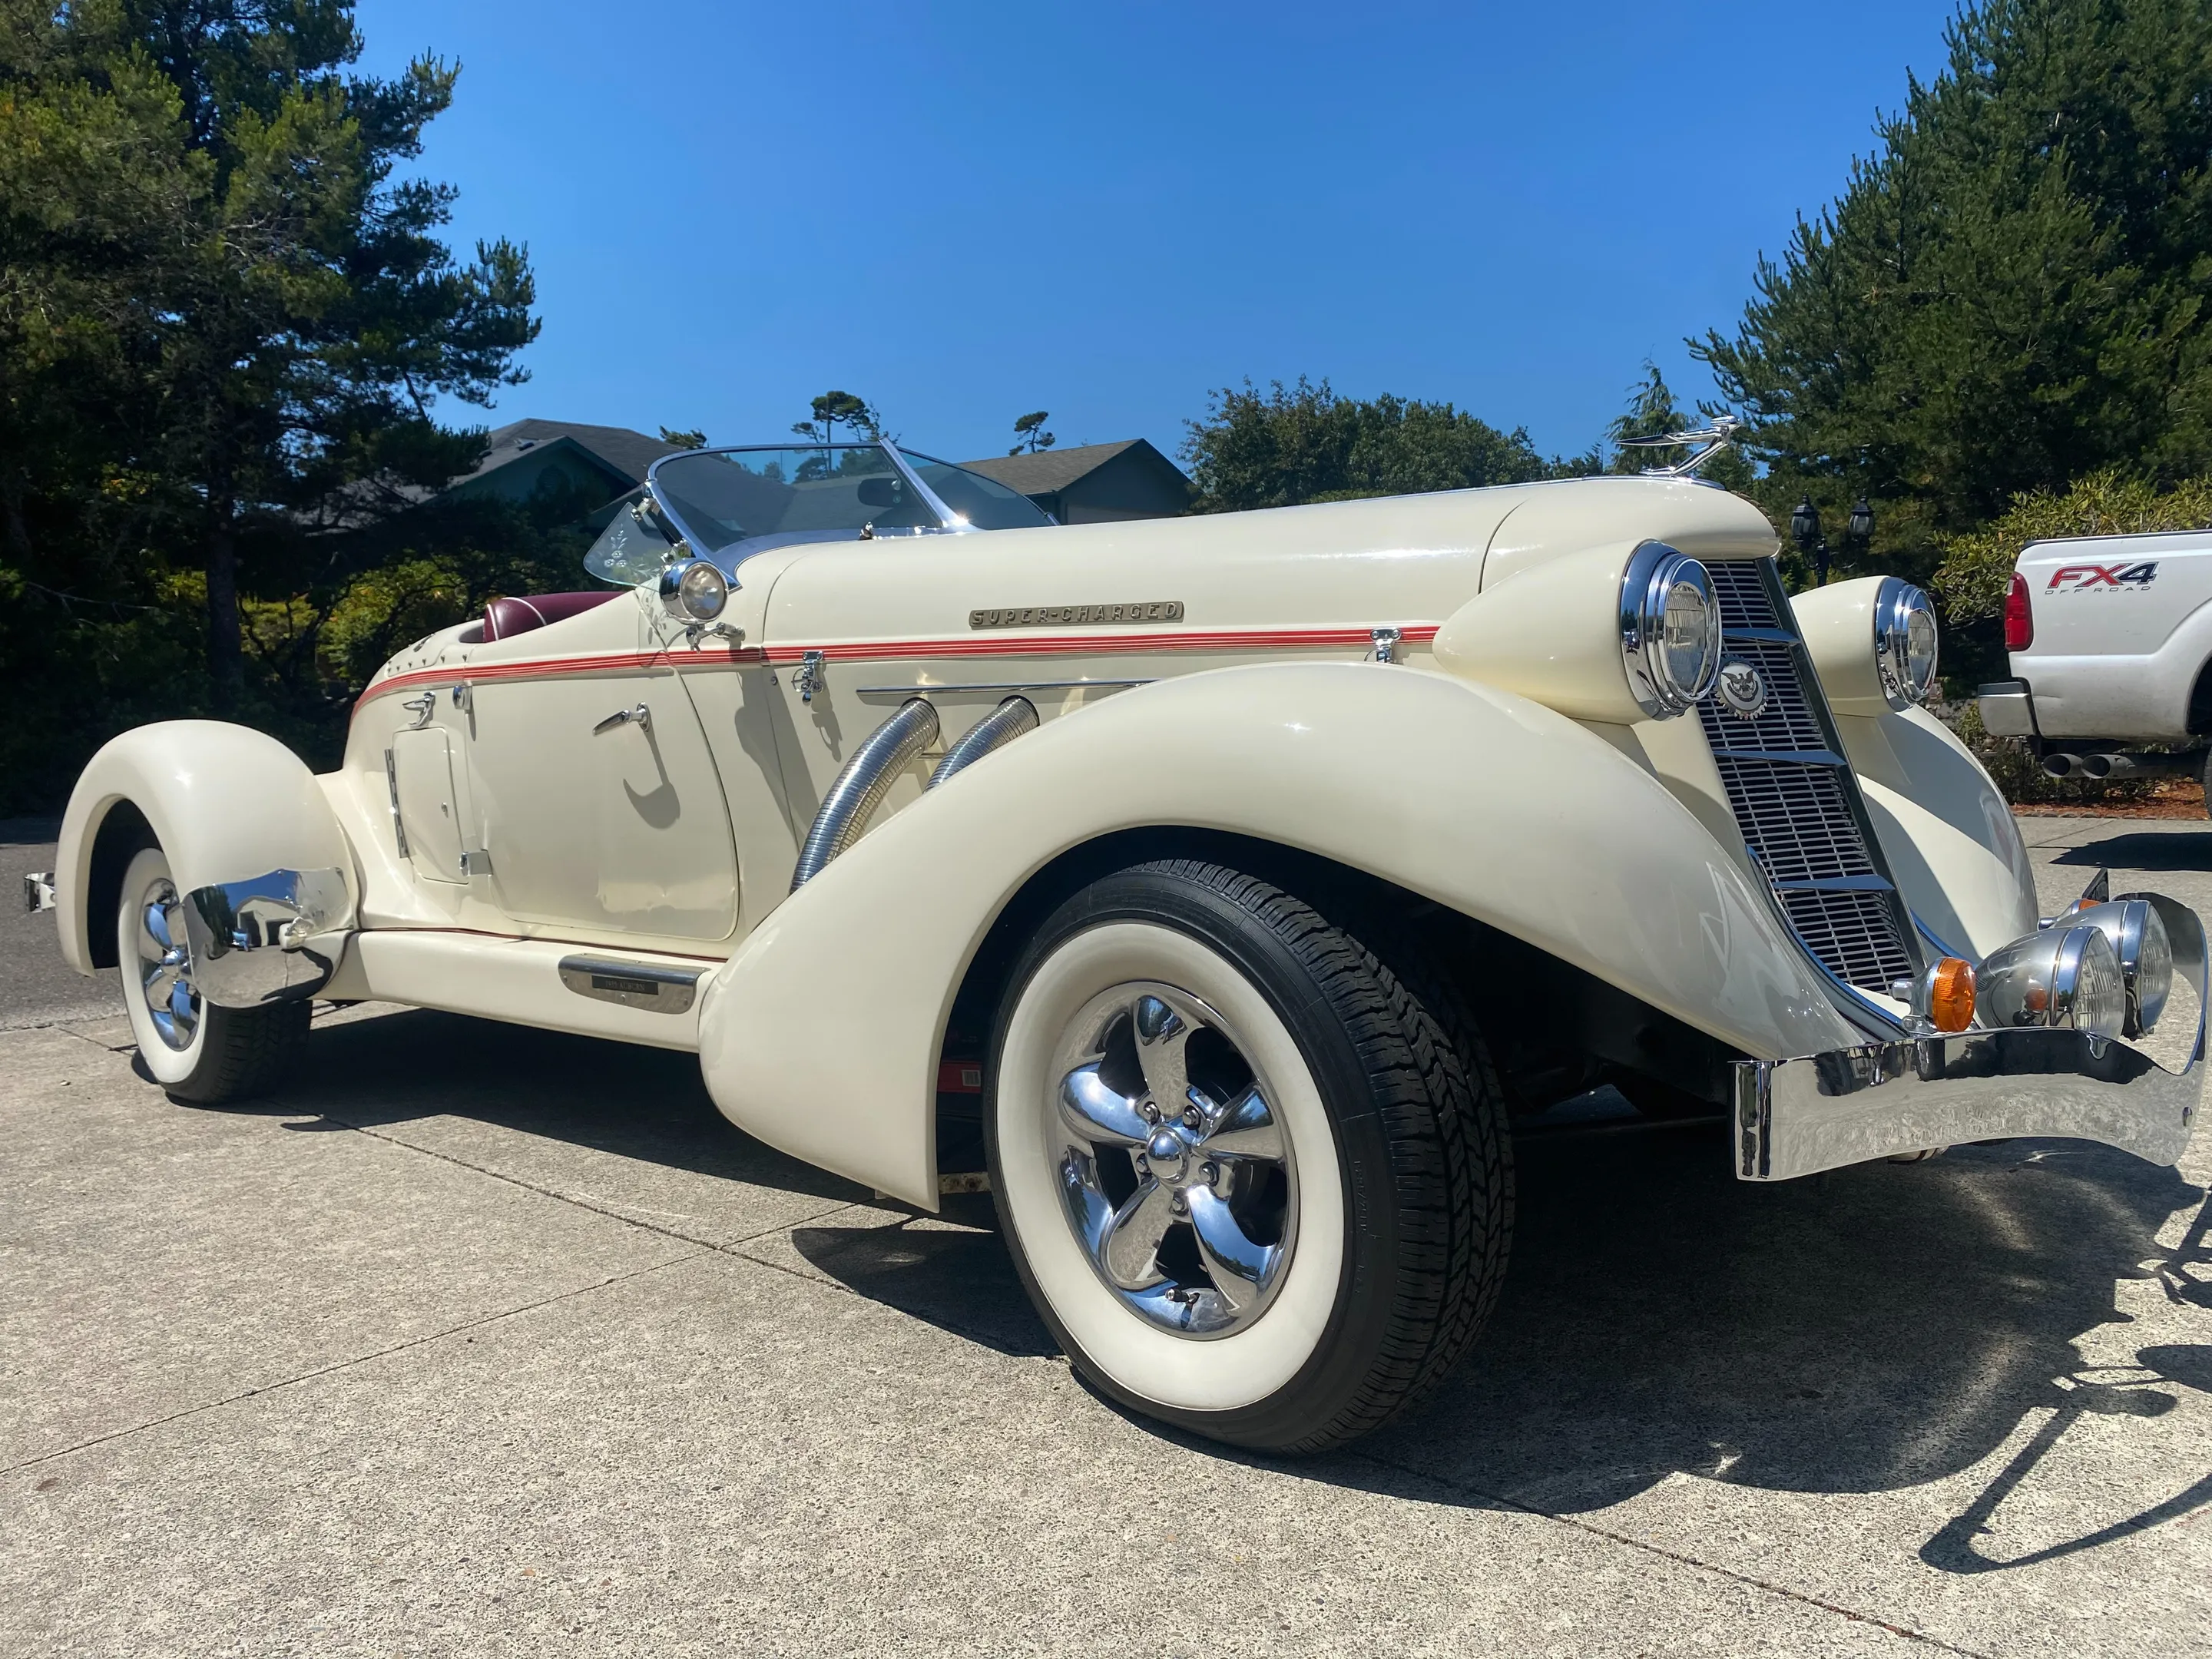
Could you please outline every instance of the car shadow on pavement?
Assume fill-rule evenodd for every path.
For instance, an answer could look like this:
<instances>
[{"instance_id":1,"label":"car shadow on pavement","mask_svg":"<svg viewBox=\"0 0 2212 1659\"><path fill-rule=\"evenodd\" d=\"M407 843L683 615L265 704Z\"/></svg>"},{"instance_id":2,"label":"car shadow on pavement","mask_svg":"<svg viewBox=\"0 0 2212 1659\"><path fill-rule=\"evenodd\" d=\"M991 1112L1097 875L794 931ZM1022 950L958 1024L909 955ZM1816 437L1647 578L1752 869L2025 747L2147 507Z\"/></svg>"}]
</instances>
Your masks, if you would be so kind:
<instances>
[{"instance_id":1,"label":"car shadow on pavement","mask_svg":"<svg viewBox=\"0 0 2212 1659\"><path fill-rule=\"evenodd\" d=\"M791 1234L794 1248L816 1268L861 1295L1011 1357L1051 1357L1060 1352L1027 1300L1003 1243L994 1230L915 1220L867 1227L800 1226Z\"/></svg>"},{"instance_id":2,"label":"car shadow on pavement","mask_svg":"<svg viewBox=\"0 0 2212 1659\"><path fill-rule=\"evenodd\" d=\"M2148 872L2212 872L2212 829L2168 832L2126 832L2069 849L2052 860L2053 864Z\"/></svg>"},{"instance_id":3,"label":"car shadow on pavement","mask_svg":"<svg viewBox=\"0 0 2212 1659\"><path fill-rule=\"evenodd\" d=\"M1475 1349L1426 1404L1344 1455L1293 1468L1351 1485L1401 1491L1405 1476L1439 1479L1468 1504L1573 1514L1616 1504L1677 1474L1793 1492L1867 1492L1912 1486L1967 1469L2004 1443L2041 1407L2051 1416L1974 1503L1929 1540L1922 1559L1944 1570L1970 1573L2025 1562L1988 1558L1978 1539L1990 1515L2082 1414L2162 1417L2188 1389L2212 1391L2212 1346L2096 1341L2097 1352L2125 1351L2131 1364L2087 1366L2075 1340L2130 1316L2115 1311L2115 1280L2156 1279L2173 1304L2212 1302L2212 1198L2173 1171L2082 1143L2028 1140L1957 1149L1930 1163L1867 1165L1771 1187L1735 1181L1719 1135L1686 1132L1523 1145L1513 1258L1497 1315ZM2190 1468L2166 1463L2136 1513L2098 1517L2100 1529L2034 1553L2035 1560L2090 1547L2212 1503L2212 1450ZM2170 1215L2194 1206L2196 1218L2171 1252L2154 1241Z\"/></svg>"},{"instance_id":4,"label":"car shadow on pavement","mask_svg":"<svg viewBox=\"0 0 2212 1659\"><path fill-rule=\"evenodd\" d=\"M2048 1413L1982 1492L1926 1540L1922 1559L1951 1572L1976 1572L2090 1548L2212 1504L2212 1457L2159 1465L2160 1486L2127 1515L2099 1516L2079 1536L2012 1559L1991 1559L1983 1527L2083 1416L2160 1418L2190 1389L2212 1393L2212 1344L2126 1341L2115 1281L2153 1279L2177 1309L2212 1309L2212 1198L2174 1171L2083 1143L2026 1140L1961 1148L1926 1164L1865 1165L1774 1186L1737 1182L1720 1130L1695 1127L1522 1139L1512 1260L1496 1316L1474 1351L1424 1406L1342 1455L1274 1466L1310 1479L1481 1506L1585 1513L1630 1499L1677 1473L1789 1492L1871 1492L1917 1486L1974 1466ZM419 1011L318 1025L301 1081L246 1110L319 1116L326 1127L380 1128L437 1115L465 1118L668 1167L866 1203L866 1191L777 1152L729 1126L707 1097L693 1057ZM865 1211L791 1230L792 1245L812 1267L860 1295L1007 1355L1056 1351L1024 1297L1003 1246L976 1215L906 1218ZM2171 1250L2154 1237L2177 1211L2194 1216Z\"/></svg>"},{"instance_id":5,"label":"car shadow on pavement","mask_svg":"<svg viewBox=\"0 0 2212 1659\"><path fill-rule=\"evenodd\" d=\"M316 1024L304 1064L278 1092L231 1109L267 1115L315 1114L323 1121L289 1127L378 1129L438 1116L466 1119L615 1156L824 1198L866 1199L866 1189L775 1151L738 1130L722 1116L706 1092L696 1054L607 1042L422 1009Z\"/></svg>"}]
</instances>

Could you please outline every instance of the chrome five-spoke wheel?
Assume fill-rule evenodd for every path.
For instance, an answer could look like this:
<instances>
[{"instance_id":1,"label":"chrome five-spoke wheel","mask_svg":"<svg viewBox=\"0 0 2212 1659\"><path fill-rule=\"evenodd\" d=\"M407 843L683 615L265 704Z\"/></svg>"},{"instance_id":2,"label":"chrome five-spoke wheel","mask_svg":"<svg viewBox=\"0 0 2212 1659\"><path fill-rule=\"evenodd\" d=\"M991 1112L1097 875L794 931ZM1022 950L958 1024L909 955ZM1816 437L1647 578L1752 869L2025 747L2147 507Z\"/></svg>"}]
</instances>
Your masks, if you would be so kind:
<instances>
[{"instance_id":1,"label":"chrome five-spoke wheel","mask_svg":"<svg viewBox=\"0 0 2212 1659\"><path fill-rule=\"evenodd\" d=\"M1290 1262L1297 1218L1295 1159L1267 1085L1215 1011L1189 991L1157 981L1116 985L1091 1000L1070 1024L1057 1058L1059 1134L1054 1156L1068 1221L1101 1277L1132 1310L1158 1326L1196 1338L1233 1333L1264 1313Z\"/></svg>"},{"instance_id":2,"label":"chrome five-spoke wheel","mask_svg":"<svg viewBox=\"0 0 2212 1659\"><path fill-rule=\"evenodd\" d=\"M995 1200L1015 1268L1048 1327L1087 1382L1123 1404L1225 1441L1276 1450L1317 1451L1371 1429L1442 1376L1480 1328L1500 1281L1510 1199L1502 1113L1481 1045L1450 986L1401 978L1351 927L1267 880L1209 862L1164 859L1099 876L1042 920L1009 971L986 1065L984 1125ZM1344 914L1404 936L1397 914L1360 910Z\"/></svg>"},{"instance_id":3,"label":"chrome five-spoke wheel","mask_svg":"<svg viewBox=\"0 0 2212 1659\"><path fill-rule=\"evenodd\" d=\"M191 981L191 963L179 896L168 877L159 876L138 901L139 924L136 964L141 991L154 1030L173 1051L190 1049L202 1019L202 1003Z\"/></svg>"}]
</instances>

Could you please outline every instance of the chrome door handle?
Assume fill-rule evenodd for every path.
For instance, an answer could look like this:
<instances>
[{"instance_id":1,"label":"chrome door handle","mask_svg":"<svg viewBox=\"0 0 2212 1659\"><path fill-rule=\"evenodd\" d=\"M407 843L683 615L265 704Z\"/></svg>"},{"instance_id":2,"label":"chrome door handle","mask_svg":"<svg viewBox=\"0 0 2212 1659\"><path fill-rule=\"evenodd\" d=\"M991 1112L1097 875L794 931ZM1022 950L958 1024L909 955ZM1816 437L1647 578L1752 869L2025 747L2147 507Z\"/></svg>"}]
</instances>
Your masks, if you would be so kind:
<instances>
[{"instance_id":1,"label":"chrome door handle","mask_svg":"<svg viewBox=\"0 0 2212 1659\"><path fill-rule=\"evenodd\" d=\"M647 706L641 702L633 707L617 711L598 722L592 730L594 735L602 734L625 724L635 723L649 731L651 726L651 715Z\"/></svg>"},{"instance_id":2,"label":"chrome door handle","mask_svg":"<svg viewBox=\"0 0 2212 1659\"><path fill-rule=\"evenodd\" d=\"M429 723L435 708L435 692L426 692L418 697L404 700L401 706L416 715L412 729L421 729Z\"/></svg>"}]
</instances>

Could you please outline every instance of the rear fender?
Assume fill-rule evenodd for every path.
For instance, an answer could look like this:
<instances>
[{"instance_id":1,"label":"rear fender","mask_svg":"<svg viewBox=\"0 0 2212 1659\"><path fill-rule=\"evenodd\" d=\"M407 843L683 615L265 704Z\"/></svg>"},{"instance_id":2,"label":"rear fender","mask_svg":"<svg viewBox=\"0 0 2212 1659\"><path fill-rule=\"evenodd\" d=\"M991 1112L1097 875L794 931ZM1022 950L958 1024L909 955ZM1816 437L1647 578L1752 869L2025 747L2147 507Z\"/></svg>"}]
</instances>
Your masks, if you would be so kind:
<instances>
[{"instance_id":1,"label":"rear fender","mask_svg":"<svg viewBox=\"0 0 2212 1659\"><path fill-rule=\"evenodd\" d=\"M192 915L196 976L214 1001L240 1006L308 993L326 977L332 945L350 925L360 885L349 846L329 802L305 763L282 743L244 726L207 720L179 720L137 727L111 740L93 757L71 793L57 848L56 902L62 955L81 974L113 964L112 916L122 872L112 833L101 848L104 826L135 830L139 818L162 849L180 895L210 894L204 912ZM204 932L212 917L216 937Z\"/></svg>"},{"instance_id":2,"label":"rear fender","mask_svg":"<svg viewBox=\"0 0 2212 1659\"><path fill-rule=\"evenodd\" d=\"M941 1037L963 975L992 922L1034 873L1066 851L1120 830L1168 826L1224 831L1278 842L1359 869L1514 934L1757 1058L1813 1053L1856 1041L1735 860L1653 776L1583 726L1524 698L1440 673L1382 665L1297 663L1237 668L1164 680L1048 723L887 820L766 918L707 991L701 1015L702 1065L715 1103L740 1127L795 1155L925 1206L936 1205L933 1109Z\"/></svg>"}]
</instances>

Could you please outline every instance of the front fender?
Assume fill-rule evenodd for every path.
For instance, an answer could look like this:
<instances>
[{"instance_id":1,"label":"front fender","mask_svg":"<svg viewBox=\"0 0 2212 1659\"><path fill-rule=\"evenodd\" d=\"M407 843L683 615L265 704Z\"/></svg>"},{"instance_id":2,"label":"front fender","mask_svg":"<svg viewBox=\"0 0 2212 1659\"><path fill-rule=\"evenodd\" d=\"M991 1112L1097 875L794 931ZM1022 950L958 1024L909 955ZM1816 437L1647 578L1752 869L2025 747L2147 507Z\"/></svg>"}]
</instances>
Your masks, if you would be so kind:
<instances>
[{"instance_id":1,"label":"front fender","mask_svg":"<svg viewBox=\"0 0 2212 1659\"><path fill-rule=\"evenodd\" d=\"M965 969L995 917L1032 874L1065 851L1111 832L1159 825L1221 830L1278 842L1357 867L1496 927L1613 984L1757 1058L1814 1053L1856 1041L1736 863L1654 777L1581 726L1528 700L1453 677L1395 665L1297 663L1243 667L1164 680L1047 724L886 821L764 920L708 990L701 1013L702 1066L716 1103L739 1127L798 1156L927 1206L936 1203L933 1109L941 1035Z\"/></svg>"},{"instance_id":2,"label":"front fender","mask_svg":"<svg viewBox=\"0 0 2212 1659\"><path fill-rule=\"evenodd\" d=\"M210 912L222 936L195 939L195 968L213 1000L246 1004L302 993L298 964L276 960L349 923L360 887L350 848L327 799L304 762L276 739L244 726L208 720L178 720L137 727L109 741L91 759L70 794L57 849L56 905L62 954L71 967L88 975L96 969L94 927L112 924L103 911L115 895L94 891L94 855L101 829L118 806L126 802L143 816L166 856L179 894L221 894Z\"/></svg>"}]
</instances>

